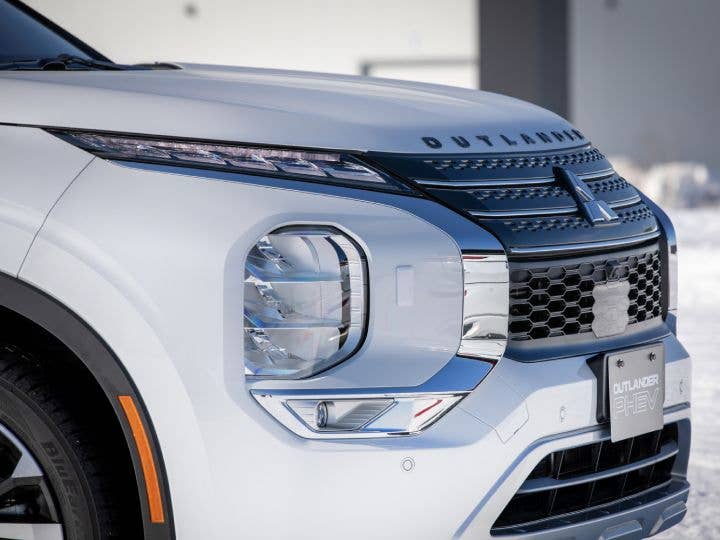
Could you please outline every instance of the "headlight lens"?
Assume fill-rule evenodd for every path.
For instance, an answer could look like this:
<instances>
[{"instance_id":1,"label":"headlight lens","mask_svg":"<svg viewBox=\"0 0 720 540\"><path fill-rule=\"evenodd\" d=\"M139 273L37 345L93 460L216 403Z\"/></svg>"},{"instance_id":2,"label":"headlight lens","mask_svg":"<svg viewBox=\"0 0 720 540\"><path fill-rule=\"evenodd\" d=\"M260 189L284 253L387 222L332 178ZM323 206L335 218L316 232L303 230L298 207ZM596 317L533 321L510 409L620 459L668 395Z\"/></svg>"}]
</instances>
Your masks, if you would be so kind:
<instances>
[{"instance_id":1,"label":"headlight lens","mask_svg":"<svg viewBox=\"0 0 720 540\"><path fill-rule=\"evenodd\" d=\"M286 378L300 378L314 374L340 362L352 354L361 344L365 329L367 287L365 257L358 245L337 229L330 227L293 226L279 229L261 238L252 249L247 258L245 268L244 304L245 322L245 375Z\"/></svg>"},{"instance_id":2,"label":"headlight lens","mask_svg":"<svg viewBox=\"0 0 720 540\"><path fill-rule=\"evenodd\" d=\"M176 141L142 136L114 135L90 132L58 130L48 130L53 134L74 145L105 159L153 163L182 167L193 167L247 174L261 174L265 176L289 177L294 179L410 193L410 188L382 172L371 167L352 155L329 152L256 147L239 145L210 143L198 141Z\"/></svg>"}]
</instances>

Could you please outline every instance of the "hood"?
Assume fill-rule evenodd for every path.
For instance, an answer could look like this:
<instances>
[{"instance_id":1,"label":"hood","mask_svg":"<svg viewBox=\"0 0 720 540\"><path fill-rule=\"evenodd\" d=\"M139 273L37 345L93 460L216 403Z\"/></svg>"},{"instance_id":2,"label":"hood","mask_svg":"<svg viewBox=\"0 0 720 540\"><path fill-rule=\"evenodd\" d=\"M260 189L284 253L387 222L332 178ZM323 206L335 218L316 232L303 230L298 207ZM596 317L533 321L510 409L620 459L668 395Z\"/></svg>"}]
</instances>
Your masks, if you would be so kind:
<instances>
[{"instance_id":1,"label":"hood","mask_svg":"<svg viewBox=\"0 0 720 540\"><path fill-rule=\"evenodd\" d=\"M0 71L0 123L74 128L299 147L406 153L457 153L502 152L568 148L586 143L581 134L559 116L531 104L497 94L437 85L361 77L260 69L185 64L177 70L110 71Z\"/></svg>"}]
</instances>

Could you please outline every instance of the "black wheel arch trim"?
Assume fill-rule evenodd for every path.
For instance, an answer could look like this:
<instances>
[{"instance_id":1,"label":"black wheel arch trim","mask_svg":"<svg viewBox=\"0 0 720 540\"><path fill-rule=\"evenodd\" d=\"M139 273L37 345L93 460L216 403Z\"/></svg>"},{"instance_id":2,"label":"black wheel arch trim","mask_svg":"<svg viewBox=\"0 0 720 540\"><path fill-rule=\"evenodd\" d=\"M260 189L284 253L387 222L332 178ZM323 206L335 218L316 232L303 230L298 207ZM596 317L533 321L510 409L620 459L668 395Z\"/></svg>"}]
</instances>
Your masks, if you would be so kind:
<instances>
[{"instance_id":1,"label":"black wheel arch trim","mask_svg":"<svg viewBox=\"0 0 720 540\"><path fill-rule=\"evenodd\" d=\"M150 416L134 383L117 356L91 326L66 306L39 289L15 277L0 272L0 306L20 315L43 328L57 339L82 361L102 389L111 404L122 430L131 455L142 513L144 539L149 540L166 540L175 538L170 492L161 449ZM165 517L164 523L152 523L142 467L131 429L118 399L119 394L132 396L147 432L158 475Z\"/></svg>"}]
</instances>

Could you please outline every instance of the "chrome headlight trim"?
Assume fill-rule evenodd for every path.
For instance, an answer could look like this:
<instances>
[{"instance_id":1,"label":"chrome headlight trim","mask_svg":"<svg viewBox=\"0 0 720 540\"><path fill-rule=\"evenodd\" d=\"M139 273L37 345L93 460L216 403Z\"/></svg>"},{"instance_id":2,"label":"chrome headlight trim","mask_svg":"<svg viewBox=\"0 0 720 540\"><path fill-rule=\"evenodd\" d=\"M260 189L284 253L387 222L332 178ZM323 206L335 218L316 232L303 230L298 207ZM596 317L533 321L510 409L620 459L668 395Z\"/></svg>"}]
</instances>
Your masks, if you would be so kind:
<instances>
[{"instance_id":1,"label":"chrome headlight trim","mask_svg":"<svg viewBox=\"0 0 720 540\"><path fill-rule=\"evenodd\" d=\"M458 355L499 361L504 354L508 341L509 307L509 273L507 256L500 254L463 253L464 287L462 334Z\"/></svg>"}]
</instances>

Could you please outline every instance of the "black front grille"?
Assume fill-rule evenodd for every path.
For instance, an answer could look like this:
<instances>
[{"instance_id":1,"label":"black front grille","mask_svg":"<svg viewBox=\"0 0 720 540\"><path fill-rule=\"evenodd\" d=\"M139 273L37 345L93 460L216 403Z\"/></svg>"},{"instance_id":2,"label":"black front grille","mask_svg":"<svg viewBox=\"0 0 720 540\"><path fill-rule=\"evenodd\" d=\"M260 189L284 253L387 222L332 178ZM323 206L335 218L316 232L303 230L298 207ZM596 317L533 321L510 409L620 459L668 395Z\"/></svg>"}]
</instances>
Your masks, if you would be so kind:
<instances>
[{"instance_id":1,"label":"black front grille","mask_svg":"<svg viewBox=\"0 0 720 540\"><path fill-rule=\"evenodd\" d=\"M523 154L409 156L393 155L372 156L388 169L416 183L431 196L469 215L501 241L511 256L515 253L526 253L539 247L566 247L574 244L637 243L658 233L658 225L652 212L643 201L635 188L613 170L610 164L598 150L588 145L582 148L553 152ZM578 203L575 191L558 167L578 177L598 201L605 202L620 218L610 223L592 224Z\"/></svg>"},{"instance_id":2,"label":"black front grille","mask_svg":"<svg viewBox=\"0 0 720 540\"><path fill-rule=\"evenodd\" d=\"M661 430L614 443L608 440L551 453L538 464L495 522L491 532L495 534L516 534L539 528L538 524L560 516L604 506L667 484L671 480L674 463L679 450L678 424L669 424Z\"/></svg>"},{"instance_id":3,"label":"black front grille","mask_svg":"<svg viewBox=\"0 0 720 540\"><path fill-rule=\"evenodd\" d=\"M660 253L658 246L654 245L613 255L586 256L581 258L524 262L512 261L510 267L510 277L509 340L532 340L592 332L592 324L595 319L593 291L596 285L607 283L609 279L629 282L629 307L627 311L628 325L659 317L662 313L662 283Z\"/></svg>"}]
</instances>

